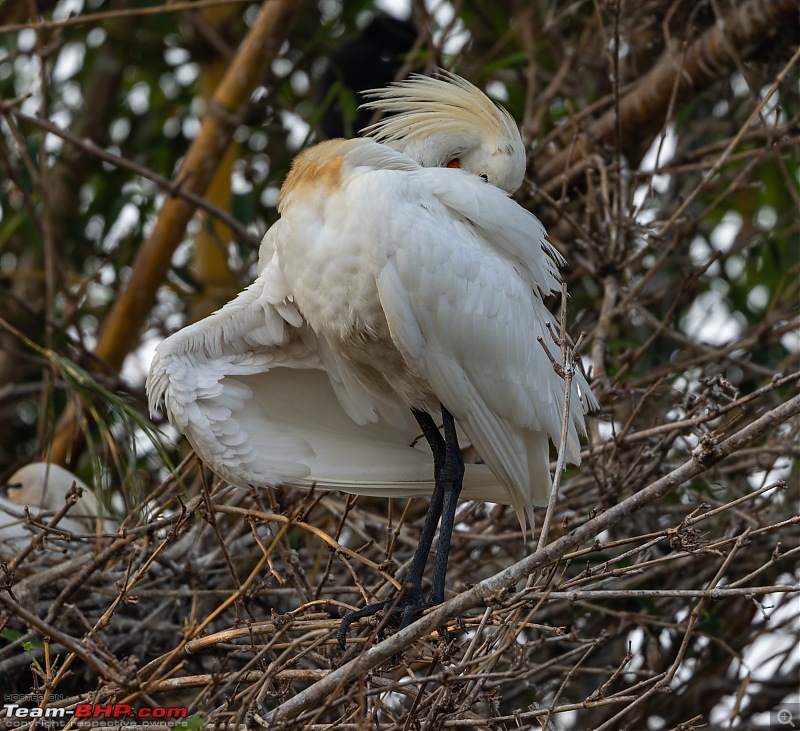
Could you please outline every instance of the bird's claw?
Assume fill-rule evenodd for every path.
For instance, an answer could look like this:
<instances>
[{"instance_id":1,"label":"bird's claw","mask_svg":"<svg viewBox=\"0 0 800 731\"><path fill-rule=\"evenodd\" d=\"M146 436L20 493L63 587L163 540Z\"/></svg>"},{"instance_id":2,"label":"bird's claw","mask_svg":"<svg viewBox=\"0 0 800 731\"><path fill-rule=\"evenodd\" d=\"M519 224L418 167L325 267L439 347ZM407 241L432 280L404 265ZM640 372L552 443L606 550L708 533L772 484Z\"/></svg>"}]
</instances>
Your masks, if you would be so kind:
<instances>
[{"instance_id":1,"label":"bird's claw","mask_svg":"<svg viewBox=\"0 0 800 731\"><path fill-rule=\"evenodd\" d=\"M383 618L382 622L384 626L395 619L398 615L402 616L398 629L403 629L411 624L422 615L424 611L436 605L437 602L428 601L423 598L420 592L408 591L398 599L386 600L367 605L361 609L346 614L342 619L337 635L338 644L342 650L346 649L347 632L351 624L361 619L373 616L377 613L389 609L389 614Z\"/></svg>"}]
</instances>

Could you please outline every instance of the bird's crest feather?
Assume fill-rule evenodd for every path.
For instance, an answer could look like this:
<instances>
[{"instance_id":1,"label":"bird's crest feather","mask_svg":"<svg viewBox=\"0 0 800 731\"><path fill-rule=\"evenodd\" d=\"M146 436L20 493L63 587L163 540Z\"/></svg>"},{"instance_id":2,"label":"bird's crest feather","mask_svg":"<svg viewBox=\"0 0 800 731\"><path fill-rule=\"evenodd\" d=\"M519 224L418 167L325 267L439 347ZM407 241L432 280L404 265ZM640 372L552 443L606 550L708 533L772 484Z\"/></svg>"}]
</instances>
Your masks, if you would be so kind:
<instances>
[{"instance_id":1,"label":"bird's crest feather","mask_svg":"<svg viewBox=\"0 0 800 731\"><path fill-rule=\"evenodd\" d=\"M396 82L385 88L366 91L364 95L373 99L362 107L395 114L367 127L364 131L380 142L423 140L434 135L449 134L463 134L465 130L480 130L500 138L508 136L510 130L516 131L515 122L508 112L491 101L483 92L468 81L451 72L440 69L436 78L415 74L406 80Z\"/></svg>"}]
</instances>

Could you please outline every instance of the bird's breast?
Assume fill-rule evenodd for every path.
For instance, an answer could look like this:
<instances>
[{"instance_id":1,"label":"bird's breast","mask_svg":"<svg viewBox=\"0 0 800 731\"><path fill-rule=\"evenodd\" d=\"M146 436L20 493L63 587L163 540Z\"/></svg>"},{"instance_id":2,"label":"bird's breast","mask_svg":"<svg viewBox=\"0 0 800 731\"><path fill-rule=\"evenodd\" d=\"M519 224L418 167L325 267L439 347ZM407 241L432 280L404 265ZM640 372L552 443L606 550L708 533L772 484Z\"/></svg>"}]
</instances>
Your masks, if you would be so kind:
<instances>
[{"instance_id":1,"label":"bird's breast","mask_svg":"<svg viewBox=\"0 0 800 731\"><path fill-rule=\"evenodd\" d=\"M280 264L294 299L306 321L317 334L336 339L345 339L354 333L372 330L382 314L367 240L346 219L346 211L331 211L328 215L320 216L293 210L291 216L285 216L281 222L281 234L276 244Z\"/></svg>"},{"instance_id":2,"label":"bird's breast","mask_svg":"<svg viewBox=\"0 0 800 731\"><path fill-rule=\"evenodd\" d=\"M353 376L371 392L397 397L414 408L427 408L436 402L430 390L407 363L393 342L378 292L373 254L376 238L385 236L382 221L363 217L364 208L356 211L349 209L345 195L339 199L334 192L324 200L310 201L293 200L291 208L282 217L276 248L283 272L296 305L307 323L317 336L324 339L331 351Z\"/></svg>"}]
</instances>

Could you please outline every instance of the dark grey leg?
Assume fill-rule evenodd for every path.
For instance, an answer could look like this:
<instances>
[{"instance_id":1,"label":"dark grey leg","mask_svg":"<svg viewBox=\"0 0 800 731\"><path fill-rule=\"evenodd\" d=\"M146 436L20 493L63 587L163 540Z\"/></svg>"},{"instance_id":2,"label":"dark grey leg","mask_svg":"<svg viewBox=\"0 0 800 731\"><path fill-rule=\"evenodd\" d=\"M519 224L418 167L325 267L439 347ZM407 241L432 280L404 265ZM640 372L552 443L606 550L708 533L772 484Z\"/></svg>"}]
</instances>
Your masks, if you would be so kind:
<instances>
[{"instance_id":1,"label":"dark grey leg","mask_svg":"<svg viewBox=\"0 0 800 731\"><path fill-rule=\"evenodd\" d=\"M445 460L441 470L439 482L443 492L443 502L439 541L435 563L432 588L429 598L429 605L435 605L443 602L449 553L458 499L461 492L465 468L457 437L454 418L443 406L442 413L444 424Z\"/></svg>"},{"instance_id":2,"label":"dark grey leg","mask_svg":"<svg viewBox=\"0 0 800 731\"><path fill-rule=\"evenodd\" d=\"M412 411L433 453L435 486L419 543L412 560L406 580L405 593L396 604L396 611L402 612L401 628L410 625L427 607L443 602L447 563L458 497L460 493L464 471L464 465L457 439L454 419L443 406L442 413L444 424L444 438L429 413L419 411ZM357 611L347 614L342 620L337 636L340 647L345 648L347 630L352 623L362 618L371 616L395 603L392 599L368 605ZM424 601L421 587L427 561L440 517L442 522L438 549L434 569L433 586L428 602Z\"/></svg>"}]
</instances>

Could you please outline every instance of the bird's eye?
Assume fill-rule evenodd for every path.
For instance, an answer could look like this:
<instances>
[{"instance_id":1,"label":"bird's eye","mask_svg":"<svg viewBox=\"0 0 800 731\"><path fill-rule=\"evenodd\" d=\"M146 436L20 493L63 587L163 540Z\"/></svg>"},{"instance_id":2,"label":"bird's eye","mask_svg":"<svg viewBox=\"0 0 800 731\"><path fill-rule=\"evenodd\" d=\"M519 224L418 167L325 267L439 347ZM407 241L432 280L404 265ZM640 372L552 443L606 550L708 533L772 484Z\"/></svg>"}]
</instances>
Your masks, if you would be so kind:
<instances>
[{"instance_id":1,"label":"bird's eye","mask_svg":"<svg viewBox=\"0 0 800 731\"><path fill-rule=\"evenodd\" d=\"M484 182L488 182L488 175L484 173L482 174L479 175L479 176Z\"/></svg>"}]
</instances>

